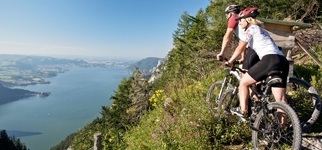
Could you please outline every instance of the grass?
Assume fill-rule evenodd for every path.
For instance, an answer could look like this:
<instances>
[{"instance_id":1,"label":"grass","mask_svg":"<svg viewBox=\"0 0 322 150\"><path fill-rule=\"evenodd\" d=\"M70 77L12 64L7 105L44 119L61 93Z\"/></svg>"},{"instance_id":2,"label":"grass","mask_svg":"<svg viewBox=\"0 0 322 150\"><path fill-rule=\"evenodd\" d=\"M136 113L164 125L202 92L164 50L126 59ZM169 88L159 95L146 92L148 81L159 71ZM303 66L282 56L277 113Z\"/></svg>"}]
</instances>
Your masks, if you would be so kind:
<instances>
[{"instance_id":1,"label":"grass","mask_svg":"<svg viewBox=\"0 0 322 150\"><path fill-rule=\"evenodd\" d=\"M141 123L137 126L133 128L126 134L125 139L127 145L127 149L217 149L232 145L238 145L238 147L248 147L251 135L250 129L245 130L246 126L236 124L236 122L228 120L219 120L215 118L209 113L207 104L205 100L206 94L209 87L215 78L211 77L200 82L195 82L189 85L181 84L182 87L174 92L169 92L174 90L166 90L167 97L171 97L173 101L170 106L164 107L161 103L156 106L155 109L141 119ZM174 89L174 87L169 87L166 89ZM221 74L216 76L222 76Z\"/></svg>"}]
</instances>

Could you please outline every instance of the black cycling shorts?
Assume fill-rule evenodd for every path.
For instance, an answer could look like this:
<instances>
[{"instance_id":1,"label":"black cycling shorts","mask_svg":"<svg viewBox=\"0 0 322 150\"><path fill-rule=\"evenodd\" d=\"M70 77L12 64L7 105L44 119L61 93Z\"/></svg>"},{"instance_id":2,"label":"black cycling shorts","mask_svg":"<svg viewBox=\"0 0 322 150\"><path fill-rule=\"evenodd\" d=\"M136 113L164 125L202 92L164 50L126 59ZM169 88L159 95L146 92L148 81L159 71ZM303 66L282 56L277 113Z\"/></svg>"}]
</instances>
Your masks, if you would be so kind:
<instances>
[{"instance_id":1,"label":"black cycling shorts","mask_svg":"<svg viewBox=\"0 0 322 150\"><path fill-rule=\"evenodd\" d=\"M248 70L248 74L254 79L258 82L259 81L261 81L267 77L268 73L275 70L278 71L282 71L282 75L283 85L280 87L286 87L287 80L289 69L289 63L287 59L283 56L275 54L268 54L270 55L265 55L262 59Z\"/></svg>"},{"instance_id":2,"label":"black cycling shorts","mask_svg":"<svg viewBox=\"0 0 322 150\"><path fill-rule=\"evenodd\" d=\"M252 66L253 66L260 60L257 54L253 49L249 48L248 49L244 57L242 68L243 69L249 70Z\"/></svg>"}]
</instances>

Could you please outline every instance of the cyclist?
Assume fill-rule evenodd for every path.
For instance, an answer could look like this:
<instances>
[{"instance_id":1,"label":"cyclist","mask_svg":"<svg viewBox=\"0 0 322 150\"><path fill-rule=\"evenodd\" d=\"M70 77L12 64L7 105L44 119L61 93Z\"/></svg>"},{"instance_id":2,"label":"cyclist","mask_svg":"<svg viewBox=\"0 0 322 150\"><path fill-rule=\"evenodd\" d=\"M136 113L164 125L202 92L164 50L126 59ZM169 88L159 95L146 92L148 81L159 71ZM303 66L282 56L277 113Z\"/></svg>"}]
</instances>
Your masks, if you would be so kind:
<instances>
[{"instance_id":1,"label":"cyclist","mask_svg":"<svg viewBox=\"0 0 322 150\"><path fill-rule=\"evenodd\" d=\"M226 32L223 38L221 50L219 54L217 54L217 59L220 60L221 60L226 50L228 44L231 39L233 34L239 38L239 40L241 40L245 38L244 35L244 31L246 31L239 26L238 25L238 21L235 19L237 18L239 13L240 13L240 6L236 4L232 4L234 5L230 5L225 8L226 17L228 21L228 24ZM239 60L243 62L242 68L247 70L253 65L260 60L254 50L248 48L248 50L245 56L244 57L244 53L241 54L241 59Z\"/></svg>"},{"instance_id":2,"label":"cyclist","mask_svg":"<svg viewBox=\"0 0 322 150\"><path fill-rule=\"evenodd\" d=\"M242 76L239 87L239 91L240 109L232 109L231 112L241 117L245 117L247 114L247 102L249 95L249 86L250 86L266 78L269 72L275 70L282 72L282 76L283 84L277 87L272 87L272 92L276 101L286 103L285 98L285 90L286 84L289 68L289 64L283 53L279 49L268 33L261 27L261 22L256 19L259 13L257 8L247 8L242 11L236 19L239 21L239 26L243 29L245 29L245 38L240 41L238 46L231 57L226 63L230 65L239 55L243 53L247 45L254 50L260 59L254 66L251 66L246 74Z\"/></svg>"}]
</instances>

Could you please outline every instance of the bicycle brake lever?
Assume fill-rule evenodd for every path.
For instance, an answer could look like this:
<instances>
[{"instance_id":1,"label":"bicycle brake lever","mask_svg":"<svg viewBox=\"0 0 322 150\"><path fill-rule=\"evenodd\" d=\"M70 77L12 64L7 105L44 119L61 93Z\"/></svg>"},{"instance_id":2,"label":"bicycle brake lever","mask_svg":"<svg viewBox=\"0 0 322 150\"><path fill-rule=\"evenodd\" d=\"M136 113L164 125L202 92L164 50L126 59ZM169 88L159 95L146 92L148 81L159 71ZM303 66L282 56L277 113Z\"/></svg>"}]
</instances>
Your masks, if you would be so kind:
<instances>
[{"instance_id":1,"label":"bicycle brake lever","mask_svg":"<svg viewBox=\"0 0 322 150\"><path fill-rule=\"evenodd\" d=\"M236 68L233 64L229 64L225 63L225 65L227 68L228 66L231 71L237 70L236 69Z\"/></svg>"},{"instance_id":2,"label":"bicycle brake lever","mask_svg":"<svg viewBox=\"0 0 322 150\"><path fill-rule=\"evenodd\" d=\"M233 64L231 67L230 65L230 70L233 71L237 70L236 69L236 68Z\"/></svg>"}]
</instances>

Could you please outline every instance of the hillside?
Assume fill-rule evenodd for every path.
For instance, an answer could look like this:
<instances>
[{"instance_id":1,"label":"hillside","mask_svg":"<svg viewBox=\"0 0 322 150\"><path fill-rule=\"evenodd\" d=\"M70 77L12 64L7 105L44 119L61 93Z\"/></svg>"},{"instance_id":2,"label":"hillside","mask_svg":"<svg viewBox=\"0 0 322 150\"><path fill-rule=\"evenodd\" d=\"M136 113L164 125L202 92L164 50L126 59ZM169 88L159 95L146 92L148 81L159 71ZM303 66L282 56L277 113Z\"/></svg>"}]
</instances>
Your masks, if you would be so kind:
<instances>
[{"instance_id":1,"label":"hillside","mask_svg":"<svg viewBox=\"0 0 322 150\"><path fill-rule=\"evenodd\" d=\"M46 93L39 92L35 92L22 89L12 89L5 87L4 86L0 84L0 105L3 104L14 101L29 97L34 96L43 96L45 97L49 95L51 93L45 92Z\"/></svg>"},{"instance_id":2,"label":"hillside","mask_svg":"<svg viewBox=\"0 0 322 150\"><path fill-rule=\"evenodd\" d=\"M20 86L25 86L39 84L51 84L47 79L48 78L56 76L61 73L67 72L69 68L74 67L101 67L101 68L113 66L128 66L133 61L121 60L96 60L68 59L64 59L45 56L36 56L18 55L14 55L0 54L0 104L2 104L33 96L37 96L44 97L49 96L50 92L46 91L31 91L20 89L11 89L11 87Z\"/></svg>"},{"instance_id":3,"label":"hillside","mask_svg":"<svg viewBox=\"0 0 322 150\"><path fill-rule=\"evenodd\" d=\"M109 106L103 106L101 111L102 117L86 125L76 133L51 149L61 149L65 148L78 149L93 149L94 142L93 135L100 139L101 146L105 149L223 149L252 149L251 138L251 129L245 124L239 124L233 119L229 117L220 120L208 110L208 105L205 99L208 89L215 81L221 80L227 71L222 63L217 61L214 56L220 49L223 35L227 26L225 17L222 11L231 1L211 1L206 10L200 10L195 16L184 12L179 21L178 26L173 35L173 48L165 59L163 64L158 68L160 72L158 78L152 82L148 82L148 79L142 78L141 71L135 71L130 79L121 81L114 95L109 99L114 102ZM294 19L301 18L308 23L322 22L321 2L305 0L278 0L268 1L236 0L243 7L261 7L261 18L283 19L289 17ZM297 64L308 75L304 79L310 82L322 95L322 69L308 57L305 62ZM308 137L318 138L320 134L322 121L321 116L309 131L305 131ZM322 50L319 43L311 45L316 56L321 56ZM230 53L236 47L238 42L230 42ZM301 7L316 2L311 5L310 9ZM318 145L311 145L310 141L305 143L313 147ZM307 10L315 10L313 13ZM309 149L313 149L305 145Z\"/></svg>"},{"instance_id":4,"label":"hillside","mask_svg":"<svg viewBox=\"0 0 322 150\"><path fill-rule=\"evenodd\" d=\"M8 136L7 132L4 130L0 130L0 149L3 150L29 150L24 143L21 142L20 139L16 139L18 138Z\"/></svg>"},{"instance_id":5,"label":"hillside","mask_svg":"<svg viewBox=\"0 0 322 150\"><path fill-rule=\"evenodd\" d=\"M151 74L153 70L156 66L162 62L163 58L152 57L148 57L148 58L143 59L127 67L127 70L130 70L132 73L135 69L136 66L140 71L141 71L147 75Z\"/></svg>"}]
</instances>

